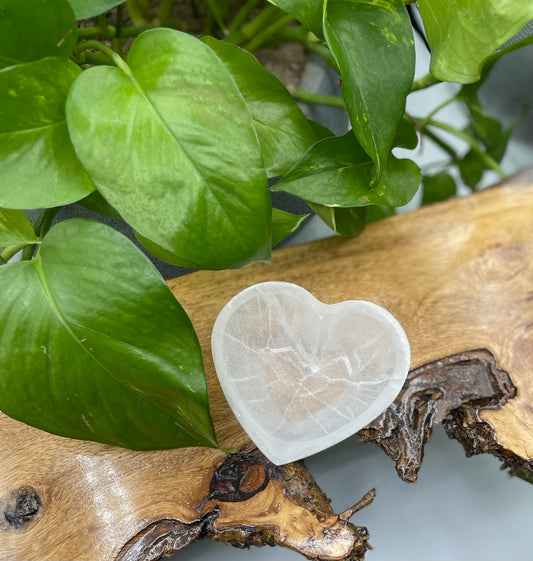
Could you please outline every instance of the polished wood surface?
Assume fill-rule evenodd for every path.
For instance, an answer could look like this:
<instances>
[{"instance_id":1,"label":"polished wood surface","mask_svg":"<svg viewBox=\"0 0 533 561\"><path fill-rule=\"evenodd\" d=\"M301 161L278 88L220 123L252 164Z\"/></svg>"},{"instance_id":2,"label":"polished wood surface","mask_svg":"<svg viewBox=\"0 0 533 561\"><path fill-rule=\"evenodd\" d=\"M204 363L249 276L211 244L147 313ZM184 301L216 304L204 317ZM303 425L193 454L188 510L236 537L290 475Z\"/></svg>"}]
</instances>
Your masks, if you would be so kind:
<instances>
[{"instance_id":1,"label":"polished wood surface","mask_svg":"<svg viewBox=\"0 0 533 561\"><path fill-rule=\"evenodd\" d=\"M484 409L478 414L491 428L499 448L529 465L533 456L533 250L533 179L520 175L504 185L372 224L357 239L334 238L274 252L272 265L255 264L238 271L201 272L169 281L169 286L188 313L198 333L204 355L213 418L221 446L239 448L252 446L231 412L218 385L210 353L210 333L217 314L233 295L252 284L273 279L298 283L327 304L351 299L372 301L390 310L403 325L412 346L412 368L471 350L484 349L492 353L499 368L508 373L516 389L516 396L499 409ZM208 497L215 472L228 459L222 451L201 448L152 452L138 452L53 436L0 415L0 509L12 517L0 517L0 559L88 559L144 558L124 551L124 546L157 521L174 520L192 524L216 507L220 512L217 520L210 520L210 536L222 540L224 524L256 524L263 529L274 521L290 536L285 544L308 555L340 560L353 553L356 541L359 555L364 554L364 532L342 524L323 501L319 506L326 517L323 522L297 497L286 502L288 486L294 494L294 481L305 481L308 486L315 485L305 472L287 473L264 467L270 479L266 488L238 505ZM310 533L326 527L335 527L337 540L316 544ZM247 473L257 476L256 464L246 456ZM13 521L20 509L27 508L29 514ZM312 512L312 523L301 522ZM235 535L227 540L247 540ZM167 553L178 547L170 543ZM287 518L280 521L280 509ZM298 524L289 525L294 516ZM35 495L39 504L29 500Z\"/></svg>"}]
</instances>

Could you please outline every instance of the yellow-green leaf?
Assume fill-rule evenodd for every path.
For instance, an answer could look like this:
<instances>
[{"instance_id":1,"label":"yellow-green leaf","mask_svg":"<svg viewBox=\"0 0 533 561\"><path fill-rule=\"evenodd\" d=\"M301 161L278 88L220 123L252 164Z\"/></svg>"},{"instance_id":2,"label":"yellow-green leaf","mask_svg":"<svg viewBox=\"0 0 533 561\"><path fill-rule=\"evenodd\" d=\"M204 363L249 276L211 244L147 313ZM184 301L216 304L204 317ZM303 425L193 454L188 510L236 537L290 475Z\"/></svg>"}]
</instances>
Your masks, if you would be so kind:
<instances>
[{"instance_id":1,"label":"yellow-green leaf","mask_svg":"<svg viewBox=\"0 0 533 561\"><path fill-rule=\"evenodd\" d=\"M495 50L521 30L533 17L533 2L529 0L462 0L458 2L452 2L440 0L419 0L418 3L431 50L431 73L439 80L464 83L470 83L479 80L482 64Z\"/></svg>"}]
</instances>

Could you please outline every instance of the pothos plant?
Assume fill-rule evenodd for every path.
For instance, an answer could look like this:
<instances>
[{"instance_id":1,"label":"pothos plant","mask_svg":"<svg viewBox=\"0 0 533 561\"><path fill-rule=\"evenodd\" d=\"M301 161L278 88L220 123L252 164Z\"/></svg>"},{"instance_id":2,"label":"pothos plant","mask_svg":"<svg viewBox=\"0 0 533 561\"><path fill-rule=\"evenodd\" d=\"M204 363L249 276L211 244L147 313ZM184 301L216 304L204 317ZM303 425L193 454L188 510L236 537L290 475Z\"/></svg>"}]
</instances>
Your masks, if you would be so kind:
<instances>
[{"instance_id":1,"label":"pothos plant","mask_svg":"<svg viewBox=\"0 0 533 561\"><path fill-rule=\"evenodd\" d=\"M369 220L391 213L411 199L421 185L421 172L413 160L396 158L394 147L415 148L419 132L443 147L473 189L486 168L499 168L509 133L481 107L477 95L481 74L487 74L497 58L531 40L499 48L533 17L531 0L465 0L460 3L420 0L418 5L432 55L430 75L414 83L415 53L411 20L404 0L287 0L189 3L205 16L202 33L185 33L173 0L151 3L141 0L0 0L0 409L8 415L52 433L138 449L158 449L192 445L218 446L210 417L200 346L187 316L147 257L125 236L96 220L70 219L51 226L58 209L73 202L126 221L149 253L170 263L201 269L237 268L253 261L270 261L272 246L297 228L304 217L271 208L268 178L281 178L270 190L290 193L306 201L313 211L339 234L357 234ZM297 41L326 59L341 75L343 98L317 100L346 107L353 130L339 137L304 117L292 94L307 101L318 101L301 89L291 93L248 52L284 41ZM404 114L407 95L441 81L465 84L452 101L464 102L472 117L468 128L460 131L438 121L435 114L419 117ZM446 198L455 192L454 182L445 170L424 178L424 202ZM439 128L460 136L471 148L461 159L439 134ZM27 217L27 209L42 209L33 224Z\"/></svg>"}]
</instances>

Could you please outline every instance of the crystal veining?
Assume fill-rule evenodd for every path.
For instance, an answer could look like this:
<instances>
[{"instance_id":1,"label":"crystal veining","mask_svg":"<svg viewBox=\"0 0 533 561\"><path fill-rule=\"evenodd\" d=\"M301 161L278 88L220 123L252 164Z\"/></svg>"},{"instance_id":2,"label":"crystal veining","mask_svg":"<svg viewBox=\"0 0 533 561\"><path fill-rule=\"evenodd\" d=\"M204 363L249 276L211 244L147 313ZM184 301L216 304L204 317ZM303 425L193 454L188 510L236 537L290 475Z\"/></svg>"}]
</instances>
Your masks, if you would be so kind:
<instances>
[{"instance_id":1,"label":"crystal veining","mask_svg":"<svg viewBox=\"0 0 533 561\"><path fill-rule=\"evenodd\" d=\"M375 304L363 301L347 301L331 305L324 304L303 288L287 282L266 282L249 287L235 296L223 309L216 320L212 335L213 359L222 388L230 406L244 429L259 449L274 463L279 465L311 455L337 443L358 431L377 417L390 405L401 389L409 369L410 347L403 328L390 312Z\"/></svg>"}]
</instances>

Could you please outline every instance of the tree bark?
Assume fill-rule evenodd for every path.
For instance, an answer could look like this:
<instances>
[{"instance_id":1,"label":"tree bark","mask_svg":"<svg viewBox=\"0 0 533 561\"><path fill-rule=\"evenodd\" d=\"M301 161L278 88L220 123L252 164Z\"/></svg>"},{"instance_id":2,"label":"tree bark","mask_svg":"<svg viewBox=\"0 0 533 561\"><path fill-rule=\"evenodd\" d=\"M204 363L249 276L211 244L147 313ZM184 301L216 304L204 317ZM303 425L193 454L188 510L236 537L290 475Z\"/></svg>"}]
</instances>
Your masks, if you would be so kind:
<instances>
[{"instance_id":1,"label":"tree bark","mask_svg":"<svg viewBox=\"0 0 533 561\"><path fill-rule=\"evenodd\" d=\"M396 462L399 475L414 482L423 456L423 448L434 425L442 421L449 435L460 440L468 454L491 451L515 471L533 477L533 385L530 371L533 358L533 180L517 177L507 184L370 225L361 236L352 239L334 238L274 252L273 265L256 264L239 271L201 272L169 281L169 286L188 313L198 333L204 355L213 418L221 446L239 449L235 455L202 448L149 452L137 452L49 435L0 414L0 559L84 559L144 561L166 557L195 540L207 537L241 546L275 544L290 547L311 559L350 560L362 559L367 548L368 532L348 522L349 517L373 498L372 491L341 516L333 513L326 498L301 463L277 467L268 462L253 446L228 407L218 384L210 352L210 335L215 318L227 301L239 291L258 282L281 280L299 284L327 304L351 299L372 301L389 309L403 325L412 346L411 372L395 404L359 434L363 439L377 442Z\"/></svg>"}]
</instances>

